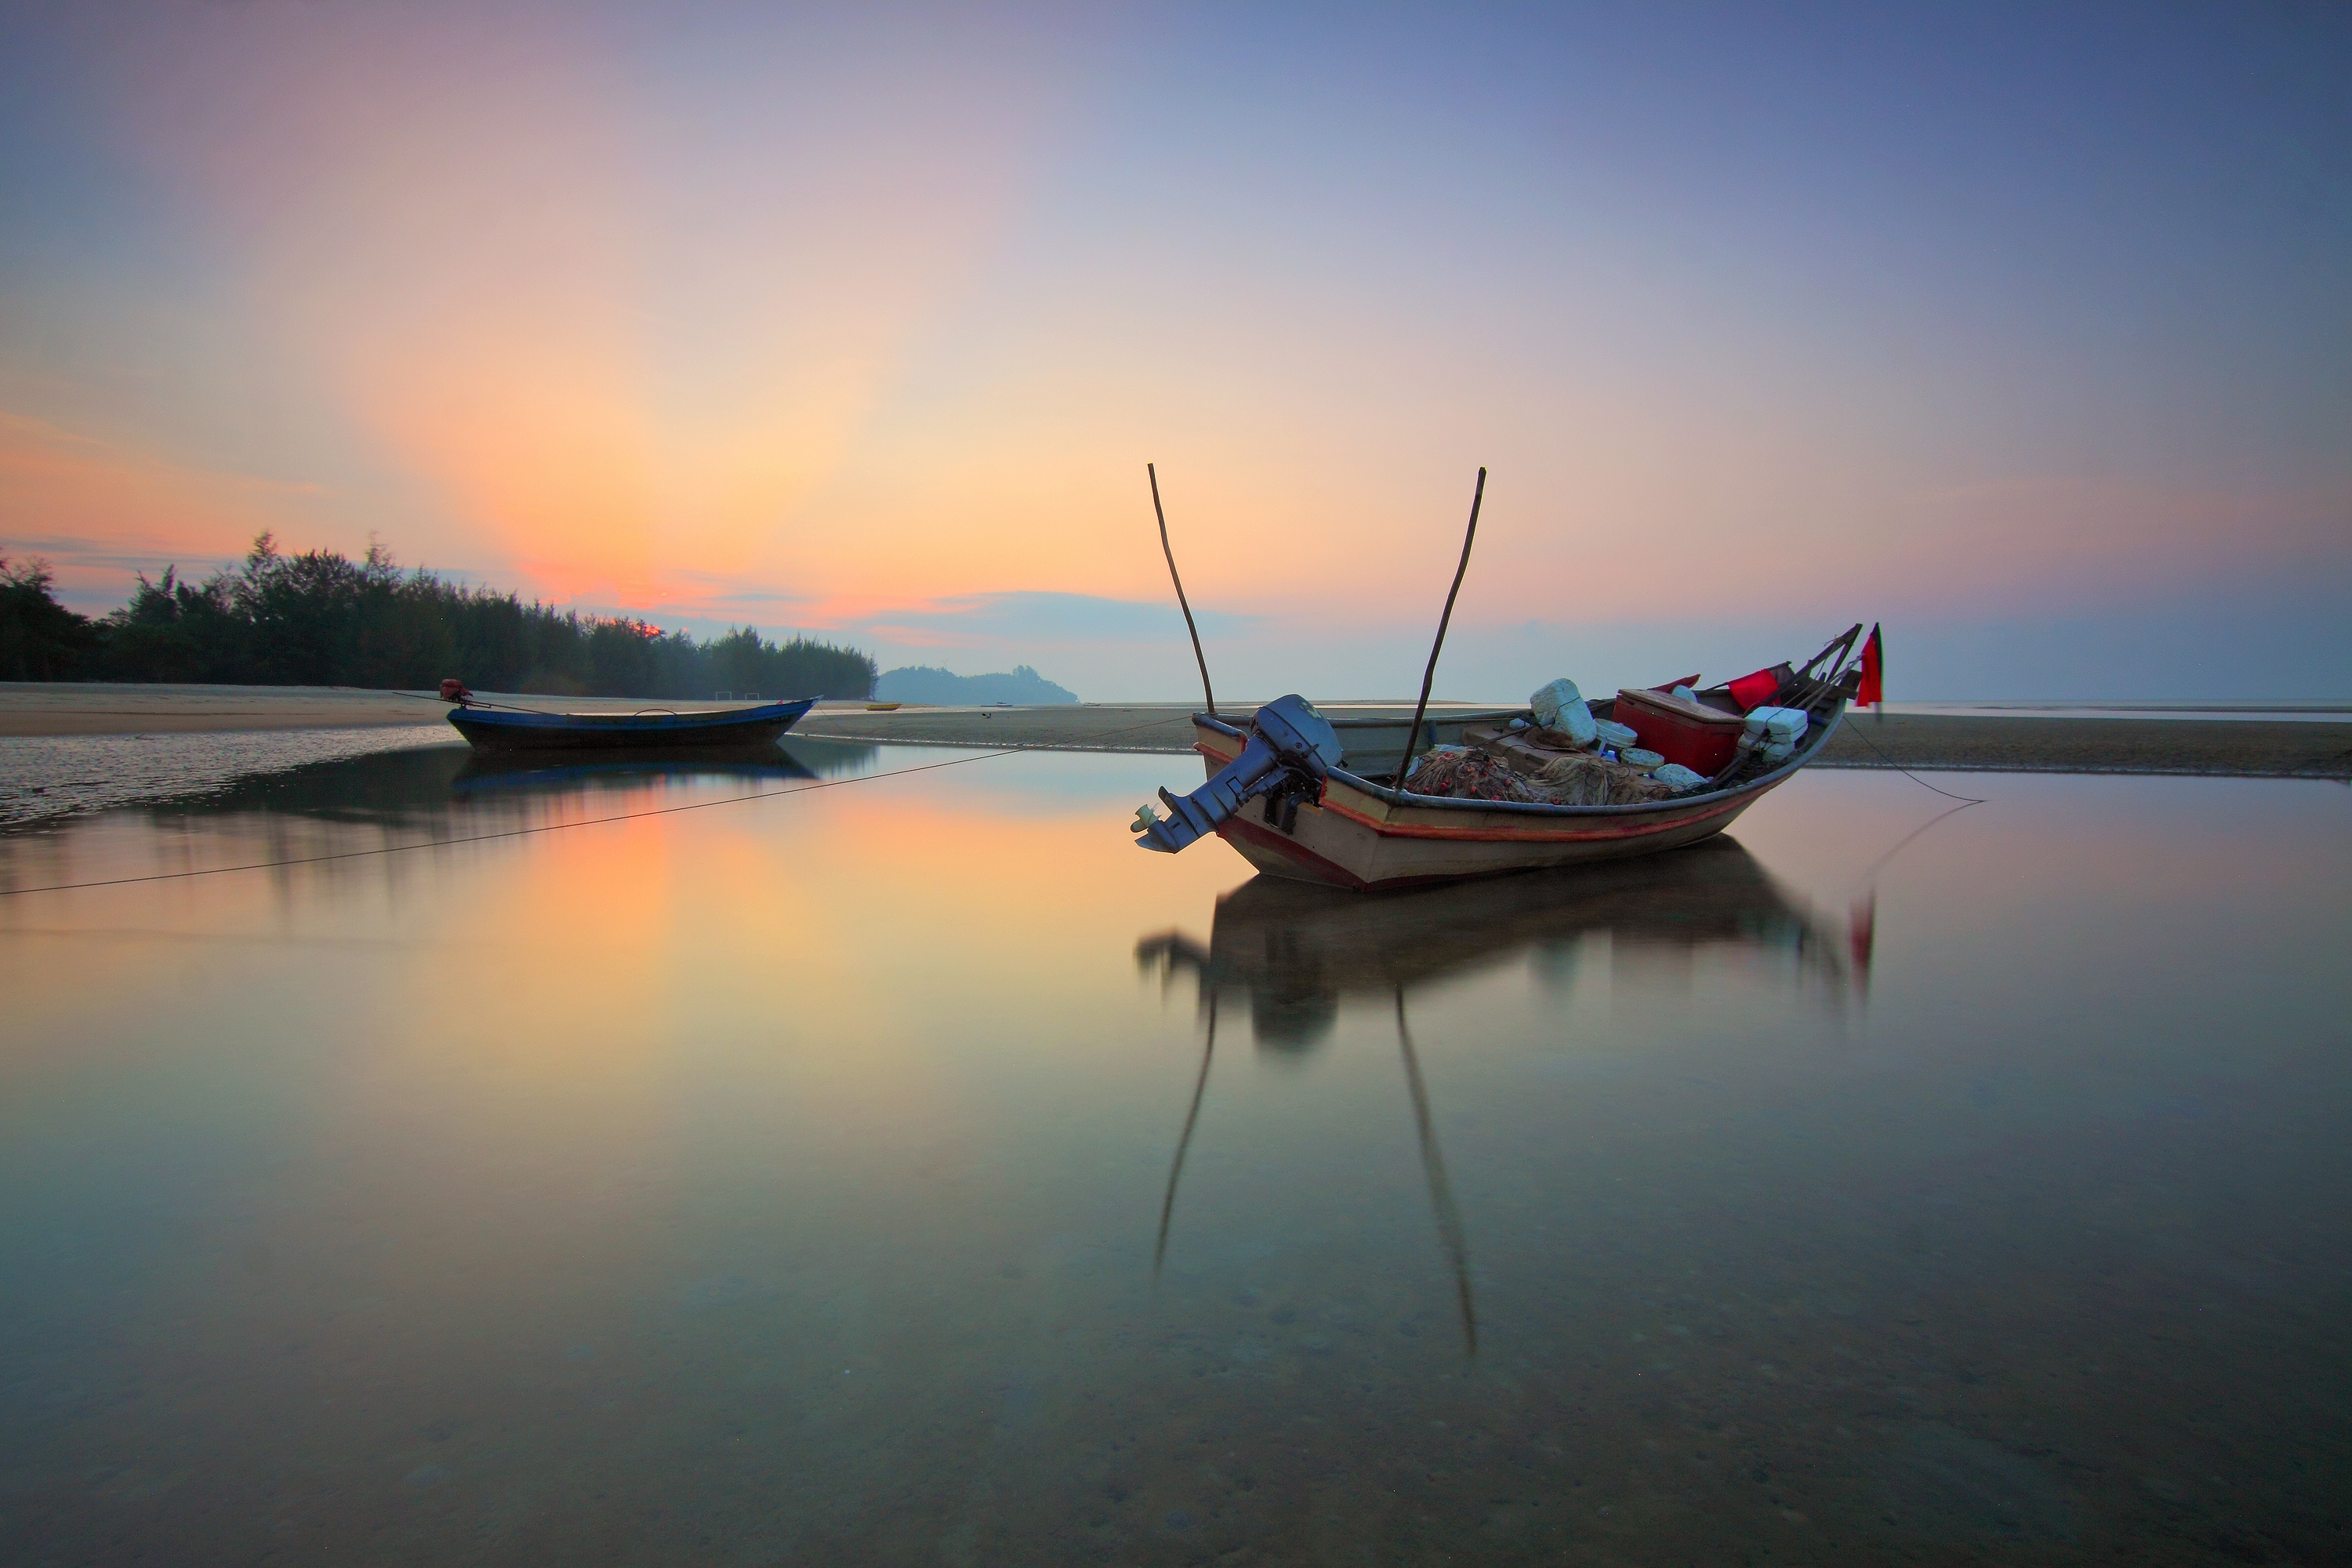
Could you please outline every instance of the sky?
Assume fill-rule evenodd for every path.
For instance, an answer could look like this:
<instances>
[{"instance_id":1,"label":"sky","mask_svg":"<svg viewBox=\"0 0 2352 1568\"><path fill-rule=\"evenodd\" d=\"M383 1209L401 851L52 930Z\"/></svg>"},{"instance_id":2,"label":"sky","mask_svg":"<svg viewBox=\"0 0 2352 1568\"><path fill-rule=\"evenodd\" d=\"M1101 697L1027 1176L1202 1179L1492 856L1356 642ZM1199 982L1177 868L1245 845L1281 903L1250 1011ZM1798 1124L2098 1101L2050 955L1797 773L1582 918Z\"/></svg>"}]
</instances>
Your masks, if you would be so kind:
<instances>
[{"instance_id":1,"label":"sky","mask_svg":"<svg viewBox=\"0 0 2352 1568\"><path fill-rule=\"evenodd\" d=\"M48 559L68 603L100 614L167 563L202 574L270 529L288 548L387 546L403 563L668 627L803 632L970 674L1027 663L1090 700L1187 697L1198 681L1160 553L1144 464L1156 463L1178 560L1224 697L1385 697L1416 691L1482 466L1490 476L1437 693L1510 700L1562 674L1594 690L1803 658L1855 620L1885 623L1890 699L2352 697L2352 9L2289 5L993 7L282 3L0 4L0 554Z\"/></svg>"}]
</instances>

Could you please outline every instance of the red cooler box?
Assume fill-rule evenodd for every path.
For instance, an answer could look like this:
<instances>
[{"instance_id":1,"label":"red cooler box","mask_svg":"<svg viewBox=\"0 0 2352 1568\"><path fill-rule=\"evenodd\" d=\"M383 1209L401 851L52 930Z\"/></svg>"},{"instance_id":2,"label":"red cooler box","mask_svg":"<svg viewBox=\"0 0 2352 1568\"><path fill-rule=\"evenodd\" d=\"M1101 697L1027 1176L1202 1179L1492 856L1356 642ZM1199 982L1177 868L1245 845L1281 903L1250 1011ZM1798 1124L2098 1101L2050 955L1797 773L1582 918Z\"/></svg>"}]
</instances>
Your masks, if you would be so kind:
<instances>
[{"instance_id":1,"label":"red cooler box","mask_svg":"<svg viewBox=\"0 0 2352 1568\"><path fill-rule=\"evenodd\" d=\"M1744 728L1744 718L1675 697L1669 692L1648 689L1627 689L1620 690L1613 712L1614 721L1635 730L1641 746L1662 754L1668 763L1679 763L1706 777L1713 777L1730 763Z\"/></svg>"}]
</instances>

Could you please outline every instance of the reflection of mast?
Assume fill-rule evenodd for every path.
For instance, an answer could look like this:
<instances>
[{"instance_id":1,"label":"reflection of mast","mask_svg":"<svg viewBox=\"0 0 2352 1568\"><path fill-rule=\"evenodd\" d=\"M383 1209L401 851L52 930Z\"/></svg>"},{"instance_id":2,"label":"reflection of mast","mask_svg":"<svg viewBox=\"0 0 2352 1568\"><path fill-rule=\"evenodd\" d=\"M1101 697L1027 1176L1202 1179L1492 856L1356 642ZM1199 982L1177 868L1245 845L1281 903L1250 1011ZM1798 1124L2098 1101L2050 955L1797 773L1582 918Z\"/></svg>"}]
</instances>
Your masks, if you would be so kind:
<instances>
[{"instance_id":1,"label":"reflection of mast","mask_svg":"<svg viewBox=\"0 0 2352 1568\"><path fill-rule=\"evenodd\" d=\"M1875 940L1875 883L1877 876L1902 850L1949 817L1982 801L1963 799L1962 803L1945 811L1918 826L1879 857L1863 875L1864 890L1852 904L1849 920L1849 944L1857 994L1867 993Z\"/></svg>"},{"instance_id":2,"label":"reflection of mast","mask_svg":"<svg viewBox=\"0 0 2352 1568\"><path fill-rule=\"evenodd\" d=\"M1398 1033L1435 1222L1454 1274L1468 1355L1475 1357L1476 1350L1476 1321L1467 1258L1466 1238L1460 1214L1452 1194L1428 1106L1427 1094L1407 1025L1402 987L1394 992Z\"/></svg>"},{"instance_id":3,"label":"reflection of mast","mask_svg":"<svg viewBox=\"0 0 2352 1568\"><path fill-rule=\"evenodd\" d=\"M1866 995L1874 949L1875 892L1874 885L1852 905L1849 920L1849 940L1855 993Z\"/></svg>"},{"instance_id":4,"label":"reflection of mast","mask_svg":"<svg viewBox=\"0 0 2352 1568\"><path fill-rule=\"evenodd\" d=\"M1172 1210L1181 1173L1201 1109L1213 1055L1217 1017L1217 995L1213 988L1209 989L1207 1038L1195 1089L1172 1163L1164 1198L1155 1247L1153 1271L1155 1284L1160 1273L1172 1216Z\"/></svg>"}]
</instances>

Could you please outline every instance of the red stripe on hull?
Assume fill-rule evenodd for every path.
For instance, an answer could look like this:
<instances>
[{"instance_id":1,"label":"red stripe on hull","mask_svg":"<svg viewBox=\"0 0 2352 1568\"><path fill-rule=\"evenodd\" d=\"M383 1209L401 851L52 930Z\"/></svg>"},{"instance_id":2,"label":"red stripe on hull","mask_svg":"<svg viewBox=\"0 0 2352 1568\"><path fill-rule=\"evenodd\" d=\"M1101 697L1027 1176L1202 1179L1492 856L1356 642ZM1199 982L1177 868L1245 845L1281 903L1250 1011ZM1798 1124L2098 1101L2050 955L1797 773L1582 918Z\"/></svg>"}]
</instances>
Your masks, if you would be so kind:
<instances>
[{"instance_id":1,"label":"red stripe on hull","mask_svg":"<svg viewBox=\"0 0 2352 1568\"><path fill-rule=\"evenodd\" d=\"M1460 827L1382 822L1327 799L1324 808L1387 837L1493 842L1559 843L1600 842L1643 837L1672 831L1741 810L1758 795L1749 795L1721 803L1706 810L1645 819L1630 825L1580 829L1491 826Z\"/></svg>"}]
</instances>

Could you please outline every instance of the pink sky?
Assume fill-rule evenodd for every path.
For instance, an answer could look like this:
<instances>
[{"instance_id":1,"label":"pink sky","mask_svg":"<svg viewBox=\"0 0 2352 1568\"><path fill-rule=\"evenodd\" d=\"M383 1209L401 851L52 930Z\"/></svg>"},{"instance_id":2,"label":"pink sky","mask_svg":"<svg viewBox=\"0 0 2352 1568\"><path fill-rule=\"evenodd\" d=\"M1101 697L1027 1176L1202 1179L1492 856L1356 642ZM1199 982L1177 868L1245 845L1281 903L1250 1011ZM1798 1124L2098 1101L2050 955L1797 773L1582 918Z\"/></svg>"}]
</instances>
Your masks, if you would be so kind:
<instances>
[{"instance_id":1,"label":"pink sky","mask_svg":"<svg viewBox=\"0 0 2352 1568\"><path fill-rule=\"evenodd\" d=\"M1918 74L1904 94L1812 58L1663 27L1379 26L1352 39L1223 13L1177 20L1031 11L945 24L913 12L803 25L759 15L447 6L374 11L268 5L52 22L20 65L0 312L0 551L49 556L77 605L109 607L141 567L210 568L267 526L292 547L366 545L535 595L706 628L737 620L854 638L890 664L1035 665L1088 698L1181 695L1190 662L1168 599L1141 466L1158 461L1188 583L1238 688L1401 690L1413 683L1480 463L1493 472L1452 676L1467 695L1503 695L1580 658L1580 678L1632 679L1685 647L1759 664L1864 617L1916 627L1911 690L1956 697L2038 679L2059 695L2315 694L2352 685L2335 597L2352 584L2352 472L2342 368L2345 170L2302 137L2321 183L2294 201L2160 173L2182 138L2226 173L2300 132L2196 77L2200 38L2120 74L2088 47L2021 68L1979 37L1922 64L1900 33L1860 39ZM2162 104L2168 119L2136 150L2116 132Z\"/></svg>"}]
</instances>

